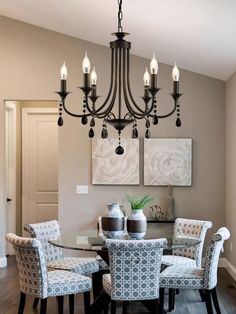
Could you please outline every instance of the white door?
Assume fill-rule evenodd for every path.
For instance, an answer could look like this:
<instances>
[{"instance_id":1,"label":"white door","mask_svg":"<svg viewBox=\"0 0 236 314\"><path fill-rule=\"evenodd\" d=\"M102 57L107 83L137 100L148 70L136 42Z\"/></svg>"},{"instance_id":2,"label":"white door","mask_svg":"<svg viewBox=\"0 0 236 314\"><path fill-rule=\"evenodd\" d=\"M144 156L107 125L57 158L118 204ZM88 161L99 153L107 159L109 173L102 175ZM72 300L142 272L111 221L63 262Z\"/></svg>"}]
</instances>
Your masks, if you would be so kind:
<instances>
[{"instance_id":1,"label":"white door","mask_svg":"<svg viewBox=\"0 0 236 314\"><path fill-rule=\"evenodd\" d=\"M5 104L5 136L6 134L5 141L5 179L6 177L5 184L6 198L7 220L7 232L16 233L16 103L8 101ZM14 254L13 246L7 243L6 246L6 253L11 255Z\"/></svg>"},{"instance_id":2,"label":"white door","mask_svg":"<svg viewBox=\"0 0 236 314\"><path fill-rule=\"evenodd\" d=\"M58 138L57 115L58 110L55 108L23 108L22 113L22 171L23 179L22 190L22 223L34 223L41 222L58 218Z\"/></svg>"}]
</instances>

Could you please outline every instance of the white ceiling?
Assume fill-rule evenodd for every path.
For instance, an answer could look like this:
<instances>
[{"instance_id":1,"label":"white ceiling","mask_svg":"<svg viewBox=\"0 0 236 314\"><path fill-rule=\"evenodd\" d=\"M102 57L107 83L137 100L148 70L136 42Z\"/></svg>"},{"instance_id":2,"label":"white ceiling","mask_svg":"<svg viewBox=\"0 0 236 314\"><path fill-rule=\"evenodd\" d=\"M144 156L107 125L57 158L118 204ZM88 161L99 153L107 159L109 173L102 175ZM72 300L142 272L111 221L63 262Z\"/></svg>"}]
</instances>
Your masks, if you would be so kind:
<instances>
[{"instance_id":1,"label":"white ceiling","mask_svg":"<svg viewBox=\"0 0 236 314\"><path fill-rule=\"evenodd\" d=\"M220 79L225 80L236 70L236 0L123 0L123 28L131 34L128 39L132 41L132 53L144 57L151 58L153 52L156 52L156 56L160 62L172 65L176 61L179 67ZM0 15L9 17L52 30L108 46L109 41L113 40L109 33L117 30L117 0L0 0Z\"/></svg>"}]
</instances>

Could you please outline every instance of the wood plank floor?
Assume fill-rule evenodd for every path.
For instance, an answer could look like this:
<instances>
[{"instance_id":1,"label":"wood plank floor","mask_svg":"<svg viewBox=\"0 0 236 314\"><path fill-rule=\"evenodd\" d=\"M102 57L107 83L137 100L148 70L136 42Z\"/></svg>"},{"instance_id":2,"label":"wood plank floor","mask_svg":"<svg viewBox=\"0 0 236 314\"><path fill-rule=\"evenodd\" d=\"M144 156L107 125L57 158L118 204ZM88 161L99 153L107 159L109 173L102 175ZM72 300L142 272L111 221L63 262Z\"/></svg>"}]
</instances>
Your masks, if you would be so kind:
<instances>
[{"instance_id":1,"label":"wood plank floor","mask_svg":"<svg viewBox=\"0 0 236 314\"><path fill-rule=\"evenodd\" d=\"M16 314L18 309L19 295L19 286L18 273L14 257L10 257L8 260L8 267L0 270L0 314ZM220 267L219 271L218 288L217 288L222 314L236 314L236 284L226 271ZM206 311L204 303L200 302L200 297L197 291L181 291L181 293L176 296L176 303L175 310L170 313L174 314L204 314ZM139 314L146 313L146 310L138 303L131 303L128 312ZM48 309L47 313L52 314L57 314L57 306L55 297L48 300ZM82 297L78 295L75 300L75 313L83 314L83 308ZM27 298L25 314L36 313L40 311L32 309L33 298ZM64 313L68 313L68 305L67 300L65 300ZM121 308L118 306L117 313L121 313Z\"/></svg>"}]
</instances>

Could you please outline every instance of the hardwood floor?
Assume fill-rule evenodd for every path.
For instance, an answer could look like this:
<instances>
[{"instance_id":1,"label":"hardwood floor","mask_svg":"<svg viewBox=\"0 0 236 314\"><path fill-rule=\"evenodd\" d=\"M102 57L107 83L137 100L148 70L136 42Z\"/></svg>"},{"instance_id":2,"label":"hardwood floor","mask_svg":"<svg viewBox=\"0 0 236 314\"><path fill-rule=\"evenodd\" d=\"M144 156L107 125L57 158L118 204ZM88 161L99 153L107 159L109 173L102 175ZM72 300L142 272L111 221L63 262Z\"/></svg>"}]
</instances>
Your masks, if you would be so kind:
<instances>
[{"instance_id":1,"label":"hardwood floor","mask_svg":"<svg viewBox=\"0 0 236 314\"><path fill-rule=\"evenodd\" d=\"M8 267L0 270L0 314L16 314L18 309L19 299L19 286L18 273L14 257L10 257L8 260ZM219 272L218 286L217 289L222 314L236 314L236 284L226 271L220 267ZM175 310L170 313L174 314L202 314L206 313L205 304L200 301L200 297L198 291L183 291L178 295L176 297L176 303ZM132 302L129 307L128 312L137 314L146 313L146 310L138 303ZM48 314L57 314L57 307L56 298L49 298L48 303ZM75 298L75 313L83 313L83 307L82 296L78 295ZM26 301L25 314L35 313L35 314L40 312L32 309L33 299L28 297ZM64 307L64 313L68 314L68 301L66 297ZM122 312L120 305L117 309L117 314Z\"/></svg>"}]
</instances>

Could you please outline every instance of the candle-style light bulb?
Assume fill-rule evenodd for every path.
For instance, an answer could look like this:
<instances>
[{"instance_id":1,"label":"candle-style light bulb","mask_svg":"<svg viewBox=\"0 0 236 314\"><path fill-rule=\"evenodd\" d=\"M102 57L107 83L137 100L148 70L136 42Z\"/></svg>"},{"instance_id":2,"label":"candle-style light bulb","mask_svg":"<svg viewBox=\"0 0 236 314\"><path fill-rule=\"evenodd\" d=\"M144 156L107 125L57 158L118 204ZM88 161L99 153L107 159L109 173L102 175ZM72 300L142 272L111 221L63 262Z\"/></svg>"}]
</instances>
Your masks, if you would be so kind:
<instances>
[{"instance_id":1,"label":"candle-style light bulb","mask_svg":"<svg viewBox=\"0 0 236 314\"><path fill-rule=\"evenodd\" d=\"M180 76L178 68L176 64L175 62L175 64L172 71L172 77L173 81L179 81L179 74Z\"/></svg>"},{"instance_id":2,"label":"candle-style light bulb","mask_svg":"<svg viewBox=\"0 0 236 314\"><path fill-rule=\"evenodd\" d=\"M66 68L65 60L60 70L61 81L62 80L66 80L68 75L67 66Z\"/></svg>"},{"instance_id":3,"label":"candle-style light bulb","mask_svg":"<svg viewBox=\"0 0 236 314\"><path fill-rule=\"evenodd\" d=\"M144 86L149 86L150 82L150 75L147 69L147 67L143 76Z\"/></svg>"},{"instance_id":4,"label":"candle-style light bulb","mask_svg":"<svg viewBox=\"0 0 236 314\"><path fill-rule=\"evenodd\" d=\"M91 73L90 78L91 85L96 85L97 81L97 75L95 69L95 67L93 67L93 69Z\"/></svg>"},{"instance_id":5,"label":"candle-style light bulb","mask_svg":"<svg viewBox=\"0 0 236 314\"><path fill-rule=\"evenodd\" d=\"M83 73L90 73L90 63L89 59L87 55L87 52L85 52L85 56L82 63L82 67Z\"/></svg>"},{"instance_id":6,"label":"candle-style light bulb","mask_svg":"<svg viewBox=\"0 0 236 314\"><path fill-rule=\"evenodd\" d=\"M150 63L150 68L151 74L157 74L158 70L158 63L155 57L155 55L154 53Z\"/></svg>"}]
</instances>

